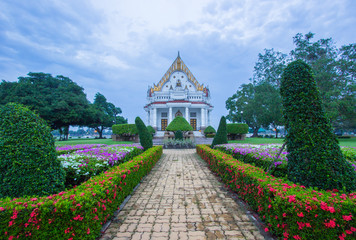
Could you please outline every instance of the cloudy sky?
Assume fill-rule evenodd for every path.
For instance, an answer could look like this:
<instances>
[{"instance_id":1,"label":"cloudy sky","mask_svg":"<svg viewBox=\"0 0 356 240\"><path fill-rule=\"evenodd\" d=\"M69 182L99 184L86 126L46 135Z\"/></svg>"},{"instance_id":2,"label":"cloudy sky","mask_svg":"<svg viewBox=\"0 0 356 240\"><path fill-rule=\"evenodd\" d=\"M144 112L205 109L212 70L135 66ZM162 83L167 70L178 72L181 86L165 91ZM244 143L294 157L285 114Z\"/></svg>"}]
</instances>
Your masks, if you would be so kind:
<instances>
[{"instance_id":1,"label":"cloudy sky","mask_svg":"<svg viewBox=\"0 0 356 240\"><path fill-rule=\"evenodd\" d=\"M293 47L292 37L299 33L315 32L315 39L332 37L338 46L356 42L356 1L352 0L182 0L48 0L1 0L0 7L0 79L8 81L16 81L19 76L26 76L28 72L42 72L67 76L85 89L88 99L92 102L96 92L102 93L108 100L123 109L123 115L133 124L135 116L139 116L146 120L147 116L143 108L146 103L146 93L148 86L158 82L175 59L179 50L183 60L195 76L199 82L209 86L214 108L212 115L212 123L215 128L221 116L226 115L225 102L243 83L248 83L258 54L268 47L288 54Z\"/></svg>"}]
</instances>

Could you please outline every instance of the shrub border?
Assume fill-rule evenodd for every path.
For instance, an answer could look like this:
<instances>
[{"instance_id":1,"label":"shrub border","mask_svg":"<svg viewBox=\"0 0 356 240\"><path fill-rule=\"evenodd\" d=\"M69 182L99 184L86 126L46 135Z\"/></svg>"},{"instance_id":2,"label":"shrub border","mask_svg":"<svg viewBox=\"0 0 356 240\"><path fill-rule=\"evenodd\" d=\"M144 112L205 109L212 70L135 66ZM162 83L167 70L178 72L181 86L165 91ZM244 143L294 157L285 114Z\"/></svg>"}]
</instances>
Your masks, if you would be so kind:
<instances>
[{"instance_id":1,"label":"shrub border","mask_svg":"<svg viewBox=\"0 0 356 240\"><path fill-rule=\"evenodd\" d=\"M45 197L32 198L28 197L13 199L8 198L4 199L0 199L0 238L15 239L17 238L22 239L27 237L35 239L94 239L100 235L100 231L102 227L118 208L118 207L131 192L134 187L139 183L144 176L148 174L155 164L160 158L162 154L162 146L156 146L135 157L131 160L110 169L72 189Z\"/></svg>"},{"instance_id":2,"label":"shrub border","mask_svg":"<svg viewBox=\"0 0 356 240\"><path fill-rule=\"evenodd\" d=\"M292 183L287 180L274 177L269 175L259 168L239 161L235 159L230 155L217 150L212 149L206 145L197 145L197 153L209 164L209 168L220 176L223 181L231 190L235 192L257 212L268 227L264 231L271 231L282 239L322 239L353 239L356 235L356 193L345 194L337 192L329 192L321 190L316 190Z\"/></svg>"}]
</instances>

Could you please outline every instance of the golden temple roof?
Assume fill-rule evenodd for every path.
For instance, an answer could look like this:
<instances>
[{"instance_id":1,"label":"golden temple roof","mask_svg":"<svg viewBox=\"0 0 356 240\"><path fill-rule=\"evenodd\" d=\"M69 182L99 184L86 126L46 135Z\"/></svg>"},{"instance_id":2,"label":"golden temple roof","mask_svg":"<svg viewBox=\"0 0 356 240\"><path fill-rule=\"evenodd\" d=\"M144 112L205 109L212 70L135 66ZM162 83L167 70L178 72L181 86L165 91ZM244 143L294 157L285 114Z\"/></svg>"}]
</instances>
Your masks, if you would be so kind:
<instances>
[{"instance_id":1,"label":"golden temple roof","mask_svg":"<svg viewBox=\"0 0 356 240\"><path fill-rule=\"evenodd\" d=\"M203 91L204 89L203 84L199 84L198 82L187 66L185 64L181 58L179 52L177 57L170 67L158 83L159 84L153 84L155 85L151 88L151 92L157 91L161 91L162 87L169 79L171 74L176 71L183 71L187 76L190 82L192 82L195 86L198 92L199 91Z\"/></svg>"}]
</instances>

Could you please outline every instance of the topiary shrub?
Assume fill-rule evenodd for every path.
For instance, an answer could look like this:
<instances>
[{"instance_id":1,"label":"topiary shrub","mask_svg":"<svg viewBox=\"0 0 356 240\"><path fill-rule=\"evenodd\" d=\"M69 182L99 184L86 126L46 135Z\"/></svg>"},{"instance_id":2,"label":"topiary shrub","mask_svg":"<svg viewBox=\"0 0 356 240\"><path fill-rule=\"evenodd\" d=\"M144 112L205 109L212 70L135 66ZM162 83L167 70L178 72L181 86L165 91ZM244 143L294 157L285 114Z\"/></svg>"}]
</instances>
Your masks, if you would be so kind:
<instances>
[{"instance_id":1,"label":"topiary shrub","mask_svg":"<svg viewBox=\"0 0 356 240\"><path fill-rule=\"evenodd\" d=\"M175 132L179 130L181 130L183 132L189 131L193 131L193 129L192 127L185 118L181 116L176 116L173 121L167 126L166 131L171 131Z\"/></svg>"},{"instance_id":2,"label":"topiary shrub","mask_svg":"<svg viewBox=\"0 0 356 240\"><path fill-rule=\"evenodd\" d=\"M156 131L155 130L152 126L148 125L147 128L149 133L153 136L154 135Z\"/></svg>"},{"instance_id":3,"label":"topiary shrub","mask_svg":"<svg viewBox=\"0 0 356 240\"><path fill-rule=\"evenodd\" d=\"M228 143L227 138L226 122L226 118L223 116L222 116L219 124L217 132L214 138L212 143L211 147L212 149L215 145Z\"/></svg>"},{"instance_id":4,"label":"topiary shrub","mask_svg":"<svg viewBox=\"0 0 356 240\"><path fill-rule=\"evenodd\" d=\"M0 107L0 198L8 197L37 196L42 196L57 193L64 190L65 172L60 162L57 158L53 137L47 123L36 114L23 105L12 103Z\"/></svg>"},{"instance_id":5,"label":"topiary shrub","mask_svg":"<svg viewBox=\"0 0 356 240\"><path fill-rule=\"evenodd\" d=\"M183 140L183 134L181 130L179 130L175 132L175 139L178 140Z\"/></svg>"},{"instance_id":6,"label":"topiary shrub","mask_svg":"<svg viewBox=\"0 0 356 240\"><path fill-rule=\"evenodd\" d=\"M322 105L320 94L313 76L311 68L300 59L289 64L282 74L281 87L280 89L284 108L284 116L286 123L286 129L288 133L286 137L287 148L289 152L288 157L288 179L296 183L299 183L305 186L316 187L327 190L337 189L341 190L356 191L356 172L343 156L339 146L338 141L332 130Z\"/></svg>"},{"instance_id":7,"label":"topiary shrub","mask_svg":"<svg viewBox=\"0 0 356 240\"><path fill-rule=\"evenodd\" d=\"M212 126L208 126L204 131L204 134L207 138L207 135L211 135L210 136L216 133L216 131Z\"/></svg>"},{"instance_id":8,"label":"topiary shrub","mask_svg":"<svg viewBox=\"0 0 356 240\"><path fill-rule=\"evenodd\" d=\"M140 117L136 117L135 121L136 127L137 127L140 140L140 143L142 147L143 147L145 151L153 146L152 137L152 135L148 132L147 128L144 123L141 119Z\"/></svg>"}]
</instances>

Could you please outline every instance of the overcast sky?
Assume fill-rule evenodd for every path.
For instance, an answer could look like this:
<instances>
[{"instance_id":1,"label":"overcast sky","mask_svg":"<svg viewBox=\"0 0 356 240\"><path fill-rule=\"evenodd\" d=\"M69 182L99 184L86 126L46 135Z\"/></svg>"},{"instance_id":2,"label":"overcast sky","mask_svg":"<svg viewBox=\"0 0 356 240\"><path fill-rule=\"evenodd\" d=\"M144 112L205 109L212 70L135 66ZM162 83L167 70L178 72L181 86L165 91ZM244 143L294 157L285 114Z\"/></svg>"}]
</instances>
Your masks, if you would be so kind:
<instances>
[{"instance_id":1,"label":"overcast sky","mask_svg":"<svg viewBox=\"0 0 356 240\"><path fill-rule=\"evenodd\" d=\"M338 47L356 42L356 1L352 0L218 0L61 0L0 0L0 79L8 81L17 81L18 76L26 76L28 72L42 72L67 76L85 89L88 98L92 103L95 93L100 92L111 102L122 109L124 117L128 118L131 124L138 115L146 122L147 115L143 108L147 101L146 94L148 86L158 82L176 58L179 50L182 59L199 82L209 86L214 108L212 115L212 125L217 128L220 117L227 114L225 107L225 100L237 91L240 85L249 82L258 53L262 53L264 48L270 48L287 53L294 48L292 38L298 33L315 32L315 40L332 37Z\"/></svg>"}]
</instances>

